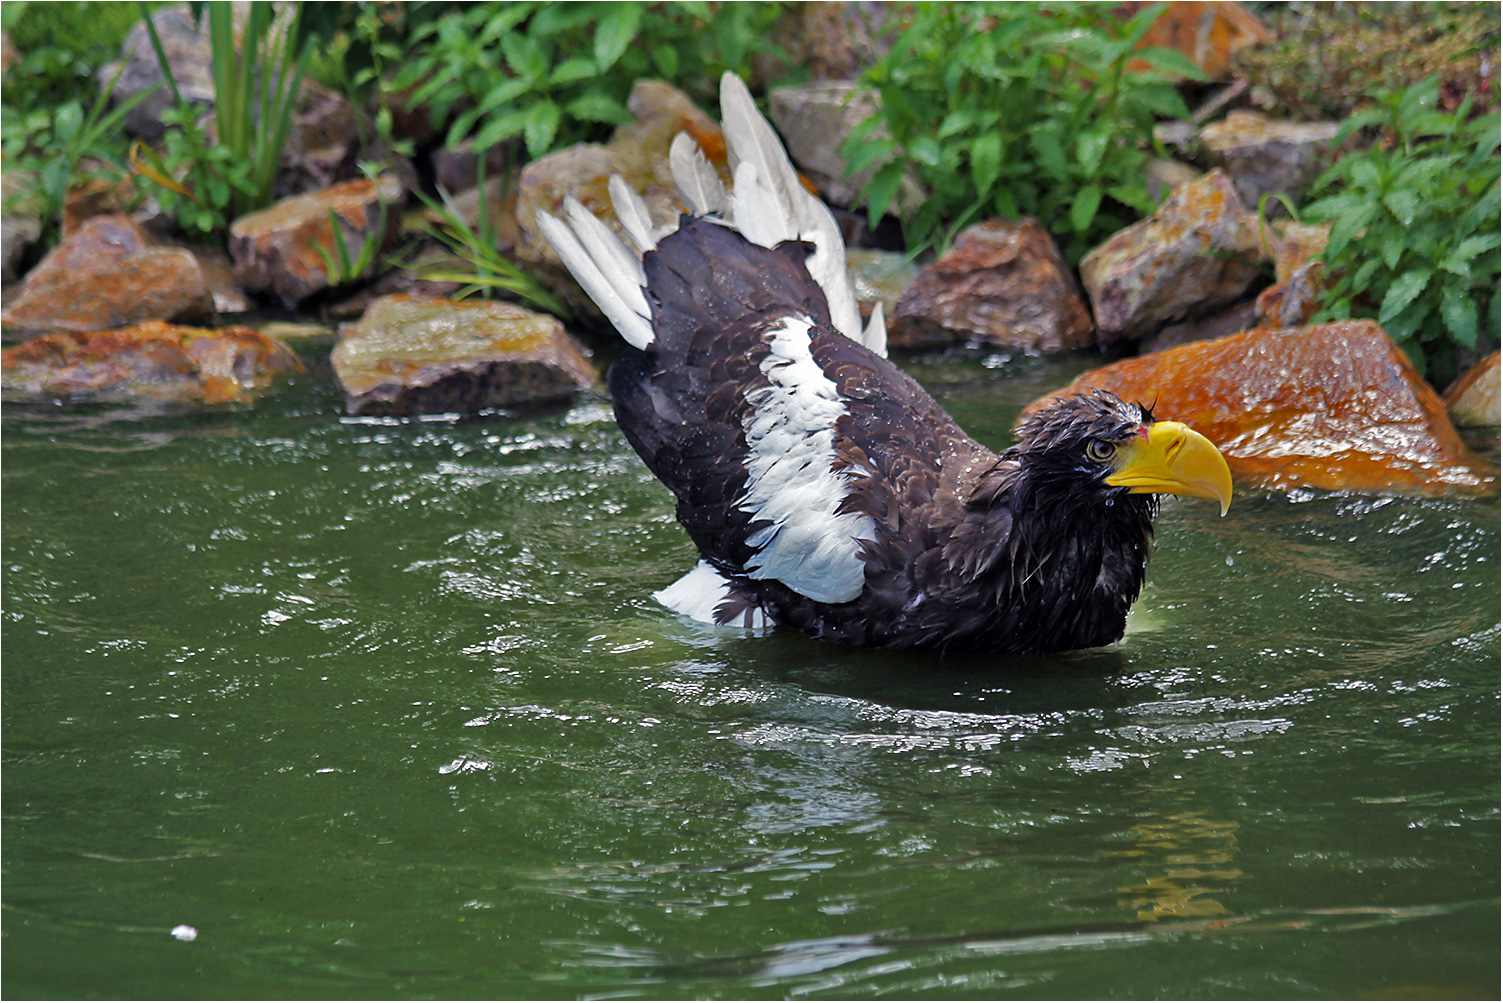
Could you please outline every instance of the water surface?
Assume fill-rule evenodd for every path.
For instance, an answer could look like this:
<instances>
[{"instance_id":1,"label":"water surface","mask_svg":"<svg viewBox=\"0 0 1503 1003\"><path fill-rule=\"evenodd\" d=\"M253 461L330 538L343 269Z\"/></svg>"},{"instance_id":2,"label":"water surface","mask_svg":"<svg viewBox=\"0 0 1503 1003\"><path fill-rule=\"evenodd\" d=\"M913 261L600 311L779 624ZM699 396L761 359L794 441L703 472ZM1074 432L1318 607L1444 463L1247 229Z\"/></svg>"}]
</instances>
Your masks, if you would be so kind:
<instances>
[{"instance_id":1,"label":"water surface","mask_svg":"<svg viewBox=\"0 0 1503 1003\"><path fill-rule=\"evenodd\" d=\"M1313 493L1239 495L1225 519L1205 503L1167 501L1149 581L1120 646L1058 657L996 659L846 650L783 632L759 638L687 624L649 599L694 560L667 496L627 447L598 397L539 414L460 421L348 420L324 379L298 378L251 409L175 414L109 406L7 407L3 419L4 994L19 997L1033 998L1497 997L1499 993L1499 504ZM1019 409L1084 363L927 358L909 366L980 440L1000 448Z\"/></svg>"}]
</instances>

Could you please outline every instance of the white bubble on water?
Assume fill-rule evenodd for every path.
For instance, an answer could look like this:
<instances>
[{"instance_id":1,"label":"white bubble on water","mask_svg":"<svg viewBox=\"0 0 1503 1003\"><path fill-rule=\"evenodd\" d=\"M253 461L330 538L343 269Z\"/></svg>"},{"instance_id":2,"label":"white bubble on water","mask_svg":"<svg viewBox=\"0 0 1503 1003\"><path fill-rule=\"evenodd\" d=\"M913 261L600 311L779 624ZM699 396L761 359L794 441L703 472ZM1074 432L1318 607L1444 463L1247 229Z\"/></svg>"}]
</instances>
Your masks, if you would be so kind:
<instances>
[{"instance_id":1,"label":"white bubble on water","mask_svg":"<svg viewBox=\"0 0 1503 1003\"><path fill-rule=\"evenodd\" d=\"M198 932L195 927L185 924L181 924L174 927L171 931L171 935L176 939L186 942L191 942L197 938Z\"/></svg>"}]
</instances>

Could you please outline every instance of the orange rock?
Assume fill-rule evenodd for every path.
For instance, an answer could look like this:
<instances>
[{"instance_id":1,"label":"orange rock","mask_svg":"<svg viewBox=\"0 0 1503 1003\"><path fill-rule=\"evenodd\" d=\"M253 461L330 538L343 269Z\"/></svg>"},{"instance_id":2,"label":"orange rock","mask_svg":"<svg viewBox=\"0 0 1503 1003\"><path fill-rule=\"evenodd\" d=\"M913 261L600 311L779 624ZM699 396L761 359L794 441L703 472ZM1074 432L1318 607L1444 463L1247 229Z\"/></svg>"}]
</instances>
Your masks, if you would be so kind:
<instances>
[{"instance_id":1,"label":"orange rock","mask_svg":"<svg viewBox=\"0 0 1503 1003\"><path fill-rule=\"evenodd\" d=\"M404 191L395 175L386 174L375 181L365 178L344 182L322 190L286 198L265 209L239 218L231 224L228 246L238 283L247 291L273 291L290 305L331 285L325 255L337 259L334 219L338 222L350 259L357 259L368 241L385 241L395 229L380 210L383 203L389 206L399 203Z\"/></svg>"},{"instance_id":2,"label":"orange rock","mask_svg":"<svg viewBox=\"0 0 1503 1003\"><path fill-rule=\"evenodd\" d=\"M1238 2L1198 2L1194 0L1180 0L1169 4L1155 21L1139 46L1175 49L1187 56L1211 79L1223 79L1230 70L1230 55L1250 45L1266 43L1272 38L1268 29ZM1145 2L1128 2L1124 6L1132 12L1149 5ZM1137 70L1145 68L1146 64L1134 62L1129 68Z\"/></svg>"},{"instance_id":3,"label":"orange rock","mask_svg":"<svg viewBox=\"0 0 1503 1003\"><path fill-rule=\"evenodd\" d=\"M302 368L295 355L283 343L248 327L233 327L214 330L174 325L161 321L147 321L130 327L100 331L57 333L35 337L0 353L0 383L8 395L62 398L144 396L159 399L211 403L242 402L272 382L274 376Z\"/></svg>"},{"instance_id":4,"label":"orange rock","mask_svg":"<svg viewBox=\"0 0 1503 1003\"><path fill-rule=\"evenodd\" d=\"M1442 403L1383 330L1372 321L1345 321L1297 328L1250 331L1122 361L1084 374L1051 397L1098 387L1152 405L1159 417L1187 422L1219 446L1238 481L1272 489L1302 487L1382 493L1479 494L1496 490L1497 471L1465 448Z\"/></svg>"},{"instance_id":5,"label":"orange rock","mask_svg":"<svg viewBox=\"0 0 1503 1003\"><path fill-rule=\"evenodd\" d=\"M4 317L5 327L30 332L99 330L151 319L194 321L209 318L214 304L197 260L185 249L160 246L145 230L127 216L102 214L83 221L75 232L54 247L26 277L15 295L7 299Z\"/></svg>"}]
</instances>

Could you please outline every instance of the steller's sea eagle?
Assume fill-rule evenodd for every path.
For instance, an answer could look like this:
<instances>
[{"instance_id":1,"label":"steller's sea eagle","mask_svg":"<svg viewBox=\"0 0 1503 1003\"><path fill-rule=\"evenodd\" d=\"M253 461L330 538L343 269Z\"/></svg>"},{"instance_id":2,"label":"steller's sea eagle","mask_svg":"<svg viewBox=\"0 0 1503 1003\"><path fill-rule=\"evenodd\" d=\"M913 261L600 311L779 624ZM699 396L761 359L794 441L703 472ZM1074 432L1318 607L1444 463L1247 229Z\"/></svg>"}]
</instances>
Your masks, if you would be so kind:
<instances>
[{"instance_id":1,"label":"steller's sea eagle","mask_svg":"<svg viewBox=\"0 0 1503 1003\"><path fill-rule=\"evenodd\" d=\"M574 199L565 199L562 220L540 212L539 229L629 345L607 375L618 423L635 450L677 499L677 515L702 557L687 575L655 595L669 608L700 621L755 629L786 623L822 640L883 647L1042 653L1104 645L1121 639L1128 610L1144 581L1160 492L1230 503L1230 471L1216 447L1196 432L1102 391L1065 398L1035 413L1020 427L1018 441L999 456L968 437L922 387L887 359L880 307L863 330L839 232L829 209L802 187L781 144L738 77L722 79L723 125L733 179L729 193L687 134L676 138L669 160L687 212L669 232L653 232L644 203L618 176L609 182L614 208L635 251Z\"/></svg>"}]
</instances>

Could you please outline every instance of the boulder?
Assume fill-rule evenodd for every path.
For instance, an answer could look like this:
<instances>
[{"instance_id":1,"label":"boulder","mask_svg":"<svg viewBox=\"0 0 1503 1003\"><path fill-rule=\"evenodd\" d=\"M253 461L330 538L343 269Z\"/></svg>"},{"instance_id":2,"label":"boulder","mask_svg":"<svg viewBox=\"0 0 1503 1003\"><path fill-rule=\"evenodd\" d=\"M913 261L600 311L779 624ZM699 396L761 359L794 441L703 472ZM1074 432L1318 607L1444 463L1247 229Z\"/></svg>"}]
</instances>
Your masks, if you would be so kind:
<instances>
[{"instance_id":1,"label":"boulder","mask_svg":"<svg viewBox=\"0 0 1503 1003\"><path fill-rule=\"evenodd\" d=\"M1329 163L1339 124L1331 121L1302 123L1274 120L1254 111L1237 108L1219 121L1201 129L1200 138L1211 164L1223 168L1231 179L1244 206L1256 213L1263 196L1281 193L1298 203L1307 187ZM1269 199L1265 215L1283 214L1285 210L1277 200Z\"/></svg>"},{"instance_id":2,"label":"boulder","mask_svg":"<svg viewBox=\"0 0 1503 1003\"><path fill-rule=\"evenodd\" d=\"M404 196L403 188L394 175L386 174L374 181L366 177L346 182L322 190L284 199L263 210L242 216L231 224L228 247L239 286L248 291L270 291L290 305L332 285L325 256L338 260L334 228L336 219L351 260L357 259L369 240L384 243L393 232L386 207L396 204Z\"/></svg>"},{"instance_id":3,"label":"boulder","mask_svg":"<svg viewBox=\"0 0 1503 1003\"><path fill-rule=\"evenodd\" d=\"M1328 241L1331 225L1302 224L1284 220L1275 223L1270 231L1265 231L1265 248L1274 259L1276 283L1261 292L1257 298L1258 326L1276 328L1301 326L1309 322L1319 309L1325 289L1323 262L1318 259Z\"/></svg>"},{"instance_id":4,"label":"boulder","mask_svg":"<svg viewBox=\"0 0 1503 1003\"><path fill-rule=\"evenodd\" d=\"M0 383L9 397L100 398L144 397L153 399L211 404L245 402L281 374L302 369L295 355L280 341L243 326L215 330L178 326L155 320L115 330L57 333L35 337L0 353Z\"/></svg>"},{"instance_id":5,"label":"boulder","mask_svg":"<svg viewBox=\"0 0 1503 1003\"><path fill-rule=\"evenodd\" d=\"M463 413L540 403L566 397L599 381L588 355L555 318L503 302L395 295L374 302L359 321L343 325L331 359L351 414L380 415Z\"/></svg>"},{"instance_id":6,"label":"boulder","mask_svg":"<svg viewBox=\"0 0 1503 1003\"><path fill-rule=\"evenodd\" d=\"M1054 352L1092 345L1093 327L1090 315L1052 238L1034 219L1016 221L996 219L966 229L940 259L923 268L899 300L890 321L889 345L899 348L926 348L969 342L1032 353Z\"/></svg>"},{"instance_id":7,"label":"boulder","mask_svg":"<svg viewBox=\"0 0 1503 1003\"><path fill-rule=\"evenodd\" d=\"M1447 389L1444 399L1448 414L1456 425L1466 427L1490 427L1496 430L1500 425L1500 353L1496 350L1469 369Z\"/></svg>"},{"instance_id":8,"label":"boulder","mask_svg":"<svg viewBox=\"0 0 1503 1003\"><path fill-rule=\"evenodd\" d=\"M1438 397L1383 330L1372 321L1346 321L1289 329L1255 330L1122 361L1084 374L1051 397L1098 388L1151 404L1159 416L1187 422L1220 446L1237 481L1276 490L1304 487L1377 493L1478 494L1496 490L1496 470L1467 450ZM1039 400L1025 409L1025 416L1044 402Z\"/></svg>"},{"instance_id":9,"label":"boulder","mask_svg":"<svg viewBox=\"0 0 1503 1003\"><path fill-rule=\"evenodd\" d=\"M6 328L24 331L85 331L120 327L146 319L190 321L206 319L212 314L213 300L196 257L182 248L160 246L144 229L126 216L108 215L86 219L76 232L55 246L27 276L3 311Z\"/></svg>"},{"instance_id":10,"label":"boulder","mask_svg":"<svg viewBox=\"0 0 1503 1003\"><path fill-rule=\"evenodd\" d=\"M1263 257L1255 219L1243 206L1226 174L1218 169L1176 190L1154 215L1117 233L1087 254L1080 264L1081 279L1092 302L1101 344L1140 339L1168 323L1195 314L1207 314L1240 298L1257 278Z\"/></svg>"}]
</instances>

